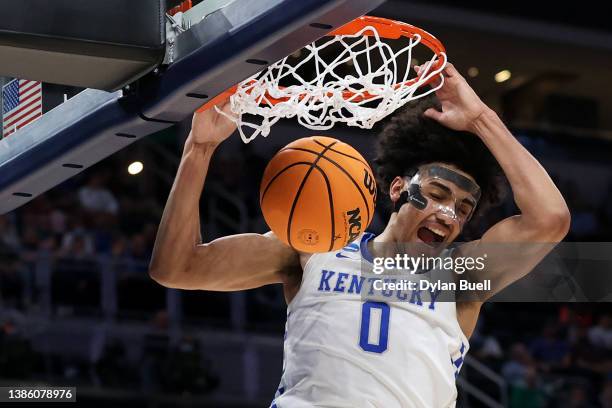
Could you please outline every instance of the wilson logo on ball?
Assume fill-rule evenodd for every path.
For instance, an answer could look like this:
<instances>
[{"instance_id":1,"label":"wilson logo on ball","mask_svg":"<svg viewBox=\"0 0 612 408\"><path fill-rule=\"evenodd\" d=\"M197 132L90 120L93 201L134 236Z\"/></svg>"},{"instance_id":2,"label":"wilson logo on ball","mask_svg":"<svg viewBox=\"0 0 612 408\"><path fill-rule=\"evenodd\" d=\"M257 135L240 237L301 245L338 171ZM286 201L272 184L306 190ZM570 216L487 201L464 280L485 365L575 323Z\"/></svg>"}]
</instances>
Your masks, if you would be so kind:
<instances>
[{"instance_id":1,"label":"wilson logo on ball","mask_svg":"<svg viewBox=\"0 0 612 408\"><path fill-rule=\"evenodd\" d=\"M376 191L376 184L374 179L367 169L364 169L364 180L363 182L365 187L368 191L370 194L374 196Z\"/></svg>"}]
</instances>

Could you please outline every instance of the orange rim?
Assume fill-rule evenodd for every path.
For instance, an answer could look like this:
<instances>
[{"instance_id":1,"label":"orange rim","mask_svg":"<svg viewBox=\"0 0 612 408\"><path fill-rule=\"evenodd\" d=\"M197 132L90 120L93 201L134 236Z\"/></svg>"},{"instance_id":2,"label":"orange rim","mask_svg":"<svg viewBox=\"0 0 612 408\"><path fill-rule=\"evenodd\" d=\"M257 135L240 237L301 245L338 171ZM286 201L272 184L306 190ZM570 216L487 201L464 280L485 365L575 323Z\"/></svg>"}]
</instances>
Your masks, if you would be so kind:
<instances>
[{"instance_id":1,"label":"orange rim","mask_svg":"<svg viewBox=\"0 0 612 408\"><path fill-rule=\"evenodd\" d=\"M224 91L213 98L196 110L199 113L207 110L211 108L211 107L228 98L236 92L238 85L235 85L230 88Z\"/></svg>"},{"instance_id":2,"label":"orange rim","mask_svg":"<svg viewBox=\"0 0 612 408\"><path fill-rule=\"evenodd\" d=\"M382 38L391 39L398 39L401 37L412 38L416 35L421 36L421 42L433 51L438 56L446 52L444 47L440 41L434 36L426 31L415 26L402 22L379 17L367 16L362 16L329 33L328 36L343 35L354 35L366 27L370 26L374 27Z\"/></svg>"},{"instance_id":3,"label":"orange rim","mask_svg":"<svg viewBox=\"0 0 612 408\"><path fill-rule=\"evenodd\" d=\"M355 35L366 27L370 26L375 28L381 38L390 39L398 39L401 37L412 38L418 35L421 39L421 43L427 47L439 57L447 52L442 44L436 37L424 30L412 25L402 22L379 17L367 16L362 16L327 34L326 36ZM238 85L235 85L212 99L200 107L196 112L201 112L206 110L235 93ZM355 96L356 94L350 91L344 91L343 94L344 99L351 99L355 102L360 102L374 97L366 92L361 95ZM269 105L274 105L278 103L287 101L290 98L274 98L267 94L267 100ZM416 82L421 77L419 76L403 83L394 84L394 87L409 86ZM430 69L436 71L441 68L443 64L443 60L438 58L437 62ZM433 81L435 77L432 78L422 84L427 85ZM365 31L364 35L372 35Z\"/></svg>"}]
</instances>

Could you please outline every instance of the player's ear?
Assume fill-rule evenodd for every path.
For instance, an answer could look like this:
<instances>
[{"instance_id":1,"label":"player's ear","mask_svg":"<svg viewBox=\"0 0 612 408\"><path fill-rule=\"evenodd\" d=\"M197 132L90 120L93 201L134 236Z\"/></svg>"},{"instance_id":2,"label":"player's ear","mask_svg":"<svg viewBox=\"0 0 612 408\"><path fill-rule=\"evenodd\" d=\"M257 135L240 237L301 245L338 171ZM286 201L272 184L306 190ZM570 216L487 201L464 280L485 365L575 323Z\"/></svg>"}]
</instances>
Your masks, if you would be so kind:
<instances>
[{"instance_id":1,"label":"player's ear","mask_svg":"<svg viewBox=\"0 0 612 408\"><path fill-rule=\"evenodd\" d=\"M389 189L389 195L392 202L394 203L398 201L402 192L403 191L405 186L405 182L404 178L398 176L393 179L393 180L390 185Z\"/></svg>"}]
</instances>

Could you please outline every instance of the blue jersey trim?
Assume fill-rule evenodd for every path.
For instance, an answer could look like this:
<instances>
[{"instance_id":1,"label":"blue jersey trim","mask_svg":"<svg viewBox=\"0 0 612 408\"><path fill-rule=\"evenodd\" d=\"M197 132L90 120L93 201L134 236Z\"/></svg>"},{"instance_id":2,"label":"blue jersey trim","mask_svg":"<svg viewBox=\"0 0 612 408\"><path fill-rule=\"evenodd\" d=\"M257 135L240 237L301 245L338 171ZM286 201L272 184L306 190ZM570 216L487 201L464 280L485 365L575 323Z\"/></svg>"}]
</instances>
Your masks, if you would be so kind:
<instances>
[{"instance_id":1,"label":"blue jersey trim","mask_svg":"<svg viewBox=\"0 0 612 408\"><path fill-rule=\"evenodd\" d=\"M373 258L371 254L368 249L367 243L375 237L374 233L370 233L366 232L363 236L360 242L360 249L362 257L366 260L371 263L373 263Z\"/></svg>"}]
</instances>

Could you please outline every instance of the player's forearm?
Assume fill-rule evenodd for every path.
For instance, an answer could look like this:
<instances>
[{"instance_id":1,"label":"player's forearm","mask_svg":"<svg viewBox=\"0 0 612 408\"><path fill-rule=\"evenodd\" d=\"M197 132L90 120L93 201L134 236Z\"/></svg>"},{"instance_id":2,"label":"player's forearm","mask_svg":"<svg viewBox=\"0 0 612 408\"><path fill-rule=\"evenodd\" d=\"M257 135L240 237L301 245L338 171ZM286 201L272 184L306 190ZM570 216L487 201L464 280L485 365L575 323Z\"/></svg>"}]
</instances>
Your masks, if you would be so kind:
<instances>
[{"instance_id":1,"label":"player's forearm","mask_svg":"<svg viewBox=\"0 0 612 408\"><path fill-rule=\"evenodd\" d=\"M186 140L183 149L181 161L182 162L187 154L193 155L194 145L196 149L210 149L210 154L202 168L202 181L195 185L200 187L197 196L197 201L198 203L195 207L196 214L195 223L193 223L193 228L195 228L195 236L196 234L195 243L201 243L202 241L199 209L199 203L208 169L212 155L219 143L210 143L203 145L202 144L198 145L194 144L192 136L193 129Z\"/></svg>"},{"instance_id":2,"label":"player's forearm","mask_svg":"<svg viewBox=\"0 0 612 408\"><path fill-rule=\"evenodd\" d=\"M185 145L182 159L161 219L155 243L150 266L150 274L157 279L162 279L185 270L196 246L201 241L200 232L199 203L211 157L217 145L213 144L194 144L189 136Z\"/></svg>"},{"instance_id":3,"label":"player's forearm","mask_svg":"<svg viewBox=\"0 0 612 408\"><path fill-rule=\"evenodd\" d=\"M473 123L473 130L487 146L497 160L505 174L511 186L515 202L521 211L522 222L526 225L541 227L559 228L565 235L569 222L569 212L563 197L546 171L538 161L517 141L494 111L488 109Z\"/></svg>"}]
</instances>

